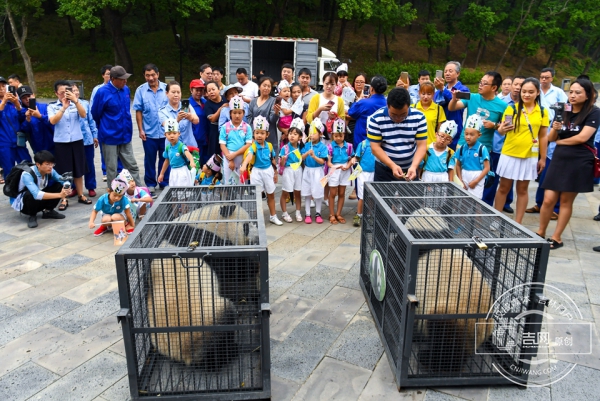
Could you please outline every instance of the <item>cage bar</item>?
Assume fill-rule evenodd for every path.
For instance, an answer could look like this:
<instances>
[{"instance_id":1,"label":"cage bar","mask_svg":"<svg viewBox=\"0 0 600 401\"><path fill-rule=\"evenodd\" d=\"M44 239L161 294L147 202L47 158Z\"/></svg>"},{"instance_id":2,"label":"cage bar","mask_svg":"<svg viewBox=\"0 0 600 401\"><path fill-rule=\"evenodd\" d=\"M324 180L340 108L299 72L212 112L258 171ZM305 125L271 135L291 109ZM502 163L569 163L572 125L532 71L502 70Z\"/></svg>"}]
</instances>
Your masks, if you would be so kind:
<instances>
[{"instance_id":1,"label":"cage bar","mask_svg":"<svg viewBox=\"0 0 600 401\"><path fill-rule=\"evenodd\" d=\"M202 186L189 188L166 188L145 218L115 256L121 307L119 318L122 324L131 396L136 400L268 400L271 395L270 366L268 271L268 252L260 193L255 186L229 186L211 187Z\"/></svg>"},{"instance_id":2,"label":"cage bar","mask_svg":"<svg viewBox=\"0 0 600 401\"><path fill-rule=\"evenodd\" d=\"M381 183L365 184L364 209L361 240L360 284L374 319L398 387L510 384L497 368L513 365L527 372L526 363L532 358L531 351L523 352L523 333L538 333L542 317L538 314L523 312L543 310L543 305L535 301L540 294L535 293L530 283L544 283L549 253L549 244L526 228L507 218L452 183ZM511 308L500 318L492 313L497 301L507 296ZM517 379L527 381L527 373L522 373Z\"/></svg>"}]
</instances>

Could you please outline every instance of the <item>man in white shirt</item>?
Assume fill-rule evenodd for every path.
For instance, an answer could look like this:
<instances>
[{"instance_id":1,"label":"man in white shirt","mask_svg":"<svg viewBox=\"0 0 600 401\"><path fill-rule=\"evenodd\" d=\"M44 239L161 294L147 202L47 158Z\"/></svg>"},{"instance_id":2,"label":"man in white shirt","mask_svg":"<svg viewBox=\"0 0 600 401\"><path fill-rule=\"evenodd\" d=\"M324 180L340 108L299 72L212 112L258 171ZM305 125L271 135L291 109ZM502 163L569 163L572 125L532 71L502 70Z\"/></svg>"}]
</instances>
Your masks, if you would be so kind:
<instances>
[{"instance_id":1,"label":"man in white shirt","mask_svg":"<svg viewBox=\"0 0 600 401\"><path fill-rule=\"evenodd\" d=\"M241 95L243 99L246 103L250 103L255 97L258 97L259 92L259 88L257 84L248 79L248 74L246 68L238 68L236 71L236 76L243 89Z\"/></svg>"}]
</instances>

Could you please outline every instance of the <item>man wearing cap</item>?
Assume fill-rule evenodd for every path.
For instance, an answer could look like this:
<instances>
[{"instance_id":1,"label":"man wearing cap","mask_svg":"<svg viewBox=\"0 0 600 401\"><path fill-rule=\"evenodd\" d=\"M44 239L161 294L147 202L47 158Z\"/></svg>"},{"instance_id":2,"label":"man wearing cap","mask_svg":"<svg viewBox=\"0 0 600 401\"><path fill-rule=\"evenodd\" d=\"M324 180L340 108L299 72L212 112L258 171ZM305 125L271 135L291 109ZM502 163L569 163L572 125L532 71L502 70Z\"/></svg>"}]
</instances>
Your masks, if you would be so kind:
<instances>
[{"instance_id":1,"label":"man wearing cap","mask_svg":"<svg viewBox=\"0 0 600 401\"><path fill-rule=\"evenodd\" d=\"M23 85L17 89L17 93L21 102L22 106L21 112L25 117L21 123L20 130L26 134L34 154L43 150L47 150L54 154L54 127L48 120L47 104L36 101L36 105L35 109L30 109L30 99L35 99L35 96L29 86Z\"/></svg>"},{"instance_id":2,"label":"man wearing cap","mask_svg":"<svg viewBox=\"0 0 600 401\"><path fill-rule=\"evenodd\" d=\"M20 127L20 121L25 117L19 114L22 108L17 96L7 92L7 80L0 76L0 165L4 171L4 176L8 175L12 167L18 162L25 160L32 161L26 147L21 147L17 146L17 133Z\"/></svg>"},{"instance_id":3,"label":"man wearing cap","mask_svg":"<svg viewBox=\"0 0 600 401\"><path fill-rule=\"evenodd\" d=\"M198 145L201 166L205 164L208 159L211 155L208 154L208 140L209 124L210 124L204 111L204 104L207 100L204 98L205 92L205 84L199 79L195 79L190 82L190 89L191 95L189 99L190 105L194 110L199 119L199 123L192 126L193 135Z\"/></svg>"},{"instance_id":4,"label":"man wearing cap","mask_svg":"<svg viewBox=\"0 0 600 401\"><path fill-rule=\"evenodd\" d=\"M153 197L155 197L155 188L157 184L157 155L159 171L164 163L163 155L165 148L164 133L161 126L158 115L158 110L166 104L168 100L166 94L166 84L159 81L159 72L158 67L154 64L148 64L144 66L144 77L146 82L138 87L135 93L133 104L133 108L136 114L136 120L139 132L139 136L142 140L144 151L144 182L149 189ZM163 182L158 183L161 187L167 186L169 181L169 171L166 171Z\"/></svg>"},{"instance_id":5,"label":"man wearing cap","mask_svg":"<svg viewBox=\"0 0 600 401\"><path fill-rule=\"evenodd\" d=\"M130 91L126 84L128 79L131 75L121 66L113 66L110 72L111 82L98 89L91 111L98 128L98 139L103 147L107 171L107 182L110 183L116 177L117 163L117 157L121 160L125 168L127 168L138 186L142 185L139 176L139 170L134 155L132 145L132 123L130 109Z\"/></svg>"}]
</instances>

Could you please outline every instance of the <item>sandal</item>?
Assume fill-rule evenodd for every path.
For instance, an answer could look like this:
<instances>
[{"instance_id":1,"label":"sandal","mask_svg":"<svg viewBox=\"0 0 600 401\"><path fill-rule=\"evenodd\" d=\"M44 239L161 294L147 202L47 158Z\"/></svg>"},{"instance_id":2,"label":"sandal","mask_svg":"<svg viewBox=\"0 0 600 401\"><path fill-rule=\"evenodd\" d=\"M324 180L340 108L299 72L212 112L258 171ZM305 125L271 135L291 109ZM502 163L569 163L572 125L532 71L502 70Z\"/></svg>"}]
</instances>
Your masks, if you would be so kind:
<instances>
[{"instance_id":1,"label":"sandal","mask_svg":"<svg viewBox=\"0 0 600 401\"><path fill-rule=\"evenodd\" d=\"M549 237L548 242L550 242L550 249L556 249L560 248L564 246L564 244L563 242L559 242Z\"/></svg>"},{"instance_id":2,"label":"sandal","mask_svg":"<svg viewBox=\"0 0 600 401\"><path fill-rule=\"evenodd\" d=\"M61 211L65 211L68 207L68 201L67 199L63 199L63 200L59 206L58 205L58 210Z\"/></svg>"},{"instance_id":3,"label":"sandal","mask_svg":"<svg viewBox=\"0 0 600 401\"><path fill-rule=\"evenodd\" d=\"M536 205L532 206L532 207L525 210L526 213L540 213L540 208Z\"/></svg>"},{"instance_id":4,"label":"sandal","mask_svg":"<svg viewBox=\"0 0 600 401\"><path fill-rule=\"evenodd\" d=\"M80 203L88 205L92 204L92 201L86 198L86 197L82 195L83 196L79 196L78 201L78 203Z\"/></svg>"},{"instance_id":5,"label":"sandal","mask_svg":"<svg viewBox=\"0 0 600 401\"><path fill-rule=\"evenodd\" d=\"M345 224L346 222L345 218L343 216L339 215L337 216L336 217L337 221L342 224Z\"/></svg>"},{"instance_id":6,"label":"sandal","mask_svg":"<svg viewBox=\"0 0 600 401\"><path fill-rule=\"evenodd\" d=\"M334 225L338 224L338 222L335 216L333 215L332 214L329 218L330 223Z\"/></svg>"}]
</instances>

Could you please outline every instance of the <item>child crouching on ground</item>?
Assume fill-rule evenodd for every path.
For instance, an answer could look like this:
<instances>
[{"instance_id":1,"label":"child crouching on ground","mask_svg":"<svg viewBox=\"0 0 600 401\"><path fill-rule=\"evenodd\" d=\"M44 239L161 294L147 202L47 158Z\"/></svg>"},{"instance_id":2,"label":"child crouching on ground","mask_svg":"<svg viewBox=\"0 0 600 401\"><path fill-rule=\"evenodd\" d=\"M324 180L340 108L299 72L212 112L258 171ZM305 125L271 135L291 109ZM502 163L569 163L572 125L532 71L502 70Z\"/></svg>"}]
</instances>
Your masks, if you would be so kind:
<instances>
[{"instance_id":1,"label":"child crouching on ground","mask_svg":"<svg viewBox=\"0 0 600 401\"><path fill-rule=\"evenodd\" d=\"M146 214L147 208L153 201L149 191L142 187L137 187L133 178L127 169L123 169L116 177L124 182L128 183L128 187L124 195L130 201L131 211L134 220L138 217L141 219Z\"/></svg>"},{"instance_id":2,"label":"child crouching on ground","mask_svg":"<svg viewBox=\"0 0 600 401\"><path fill-rule=\"evenodd\" d=\"M321 183L321 180L324 176L324 166L327 161L328 155L328 150L326 145L320 139L325 128L319 118L315 118L310 126L309 133L309 143L305 144L302 150L302 158L305 162L305 166L302 177L302 183L301 196L305 198L305 208L306 212L305 221L306 224L311 224L312 220L310 208L311 196L314 200L315 204L315 219L317 224L324 223L321 214L321 209L324 196L324 187Z\"/></svg>"},{"instance_id":3,"label":"child crouching on ground","mask_svg":"<svg viewBox=\"0 0 600 401\"><path fill-rule=\"evenodd\" d=\"M277 225L283 224L277 217L275 209L275 199L274 194L277 181L277 174L275 162L276 155L270 142L265 142L269 134L269 123L263 116L258 116L253 119L254 136L254 140L245 159L241 164L240 171L245 171L249 163L254 164L250 175L250 179L253 185L261 187L267 195L267 202L270 214L270 222Z\"/></svg>"},{"instance_id":4,"label":"child crouching on ground","mask_svg":"<svg viewBox=\"0 0 600 401\"><path fill-rule=\"evenodd\" d=\"M462 146L456 152L456 172L457 176L463 183L464 188L481 200L483 194L485 179L490 169L490 158L487 148L478 142L483 124L480 115L473 114L467 120L464 132L466 144Z\"/></svg>"},{"instance_id":5,"label":"child crouching on ground","mask_svg":"<svg viewBox=\"0 0 600 401\"><path fill-rule=\"evenodd\" d=\"M98 214L101 213L101 225L94 232L94 236L100 236L108 230L112 228L112 222L119 221L125 221L128 226L127 231L129 233L133 232L135 224L131 210L130 202L124 195L128 187L128 184L116 177L111 183L110 191L100 197L94 206L90 217L89 228L93 230L96 226L94 222Z\"/></svg>"},{"instance_id":6,"label":"child crouching on ground","mask_svg":"<svg viewBox=\"0 0 600 401\"><path fill-rule=\"evenodd\" d=\"M204 165L196 178L196 182L203 186L209 186L208 190L202 190L201 195L201 201L217 200L217 196L214 191L214 186L221 184L222 177L221 168L222 159L220 155L214 154Z\"/></svg>"},{"instance_id":7,"label":"child crouching on ground","mask_svg":"<svg viewBox=\"0 0 600 401\"><path fill-rule=\"evenodd\" d=\"M360 226L363 212L364 198L364 188L365 182L371 182L374 180L375 162L375 158L372 153L369 139L366 139L358 144L354 158L358 163L355 169L357 176L356 180L357 196L358 199L357 212L353 220L353 224L356 228Z\"/></svg>"},{"instance_id":8,"label":"child crouching on ground","mask_svg":"<svg viewBox=\"0 0 600 401\"><path fill-rule=\"evenodd\" d=\"M301 207L302 169L301 165L302 161L301 150L301 139L303 135L304 123L299 117L292 122L288 132L288 138L289 142L283 146L280 152L279 167L282 179L282 191L280 201L282 212L282 219L288 223L292 223L292 217L288 214L287 209L286 201L289 196L289 193L293 193L296 209L296 213L295 217L298 222L302 222Z\"/></svg>"},{"instance_id":9,"label":"child crouching on ground","mask_svg":"<svg viewBox=\"0 0 600 401\"><path fill-rule=\"evenodd\" d=\"M334 169L328 181L329 187L329 205L330 213L329 220L331 224L345 224L346 220L342 215L342 211L345 199L345 189L350 183L349 179L351 171L351 167L354 163L353 154L353 145L344 141L346 128L344 120L338 118L333 122L332 129L332 136L333 142L328 146L329 156L328 164L330 171ZM337 214L335 207L335 201L336 196L338 197Z\"/></svg>"},{"instance_id":10,"label":"child crouching on ground","mask_svg":"<svg viewBox=\"0 0 600 401\"><path fill-rule=\"evenodd\" d=\"M189 169L186 162L186 157L192 169L196 169L195 160L185 144L180 139L179 123L174 119L166 119L163 124L166 137L169 143L166 146L163 156L165 159L157 182L162 182L167 168L171 166L169 181L169 185L173 187L180 186L193 186L195 173Z\"/></svg>"},{"instance_id":11,"label":"child crouching on ground","mask_svg":"<svg viewBox=\"0 0 600 401\"><path fill-rule=\"evenodd\" d=\"M454 177L455 160L454 155L454 151L448 147L457 132L457 125L453 120L448 120L441 124L440 128L436 134L436 140L430 144L428 148L421 166L423 171L421 180L425 182L452 182Z\"/></svg>"},{"instance_id":12,"label":"child crouching on ground","mask_svg":"<svg viewBox=\"0 0 600 401\"><path fill-rule=\"evenodd\" d=\"M224 162L222 166L223 170L224 184L229 186L232 182L231 177L233 171L240 173L239 167L242 163L244 153L252 143L252 130L250 126L243 121L244 113L244 102L242 98L236 95L230 100L229 105L231 120L226 123L221 127L219 137L219 142L223 155Z\"/></svg>"}]
</instances>

